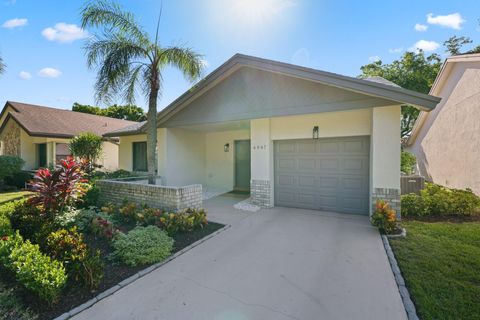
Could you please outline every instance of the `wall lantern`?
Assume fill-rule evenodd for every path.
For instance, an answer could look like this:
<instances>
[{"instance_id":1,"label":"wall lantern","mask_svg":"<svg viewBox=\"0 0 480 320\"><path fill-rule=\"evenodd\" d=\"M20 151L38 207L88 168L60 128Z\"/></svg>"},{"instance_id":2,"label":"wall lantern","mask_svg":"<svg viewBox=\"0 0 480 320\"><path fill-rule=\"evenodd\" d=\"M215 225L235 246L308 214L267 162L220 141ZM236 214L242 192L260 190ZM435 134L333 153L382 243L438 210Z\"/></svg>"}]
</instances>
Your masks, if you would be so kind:
<instances>
[{"instance_id":1,"label":"wall lantern","mask_svg":"<svg viewBox=\"0 0 480 320\"><path fill-rule=\"evenodd\" d=\"M313 139L319 139L319 128L318 126L314 126L313 129Z\"/></svg>"},{"instance_id":2,"label":"wall lantern","mask_svg":"<svg viewBox=\"0 0 480 320\"><path fill-rule=\"evenodd\" d=\"M229 152L230 144L228 143L227 142L224 146L224 152Z\"/></svg>"}]
</instances>

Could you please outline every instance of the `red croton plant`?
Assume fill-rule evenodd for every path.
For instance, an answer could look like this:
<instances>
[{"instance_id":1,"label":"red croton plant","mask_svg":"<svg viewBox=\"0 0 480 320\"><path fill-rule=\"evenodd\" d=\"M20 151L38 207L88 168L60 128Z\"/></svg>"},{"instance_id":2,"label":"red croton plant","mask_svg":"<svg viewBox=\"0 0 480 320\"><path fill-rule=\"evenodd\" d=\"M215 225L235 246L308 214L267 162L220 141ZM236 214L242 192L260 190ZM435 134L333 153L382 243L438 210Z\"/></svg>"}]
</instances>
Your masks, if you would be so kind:
<instances>
[{"instance_id":1,"label":"red croton plant","mask_svg":"<svg viewBox=\"0 0 480 320\"><path fill-rule=\"evenodd\" d=\"M68 157L67 159L61 160L59 165L53 171L47 168L39 169L31 182L30 189L36 194L29 200L31 204L41 206L45 214L50 214L62 211L68 206L72 205L80 199L87 191L87 181L84 176L83 164L75 161L73 157Z\"/></svg>"}]
</instances>

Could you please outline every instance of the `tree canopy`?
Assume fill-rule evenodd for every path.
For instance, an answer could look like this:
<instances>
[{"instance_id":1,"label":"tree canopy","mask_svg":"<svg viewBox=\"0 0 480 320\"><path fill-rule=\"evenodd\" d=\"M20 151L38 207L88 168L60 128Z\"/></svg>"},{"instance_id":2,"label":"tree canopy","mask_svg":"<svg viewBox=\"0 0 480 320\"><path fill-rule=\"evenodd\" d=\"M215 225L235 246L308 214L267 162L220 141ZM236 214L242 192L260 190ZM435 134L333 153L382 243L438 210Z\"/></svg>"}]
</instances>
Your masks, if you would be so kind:
<instances>
[{"instance_id":1,"label":"tree canopy","mask_svg":"<svg viewBox=\"0 0 480 320\"><path fill-rule=\"evenodd\" d=\"M443 44L446 49L445 52L452 56L454 55L467 54L476 53L480 53L480 46L477 46L469 50L462 52L463 47L466 45L473 43L473 39L472 41L471 38L463 36L458 36L454 35L444 42Z\"/></svg>"},{"instance_id":2,"label":"tree canopy","mask_svg":"<svg viewBox=\"0 0 480 320\"><path fill-rule=\"evenodd\" d=\"M115 104L106 108L101 108L97 106L85 105L80 104L75 102L72 107L72 111L80 112L103 116L120 119L134 121L146 121L146 115L143 109L134 105L117 105Z\"/></svg>"},{"instance_id":3,"label":"tree canopy","mask_svg":"<svg viewBox=\"0 0 480 320\"><path fill-rule=\"evenodd\" d=\"M73 156L77 157L83 160L86 160L89 164L93 164L102 154L102 138L93 133L87 132L80 135L71 139L69 144L69 148Z\"/></svg>"},{"instance_id":4,"label":"tree canopy","mask_svg":"<svg viewBox=\"0 0 480 320\"><path fill-rule=\"evenodd\" d=\"M385 64L380 61L376 61L361 67L362 74L359 76L363 78L375 76L380 76L404 88L427 94L433 84L441 66L441 57L437 54L432 54L427 57L423 51L417 52L407 52L402 55L400 59L396 60L389 64ZM415 121L419 114L419 110L409 105L402 106L401 133L402 138L409 135L413 127Z\"/></svg>"}]
</instances>

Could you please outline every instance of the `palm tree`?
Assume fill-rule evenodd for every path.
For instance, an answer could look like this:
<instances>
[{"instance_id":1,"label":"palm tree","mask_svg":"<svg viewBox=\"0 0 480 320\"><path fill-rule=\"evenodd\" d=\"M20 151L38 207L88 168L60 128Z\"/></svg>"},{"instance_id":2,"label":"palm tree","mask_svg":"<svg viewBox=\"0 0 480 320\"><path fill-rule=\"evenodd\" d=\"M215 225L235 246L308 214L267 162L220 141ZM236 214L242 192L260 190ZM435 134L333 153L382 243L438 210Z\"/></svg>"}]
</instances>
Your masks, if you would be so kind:
<instances>
[{"instance_id":1,"label":"palm tree","mask_svg":"<svg viewBox=\"0 0 480 320\"><path fill-rule=\"evenodd\" d=\"M6 68L6 66L3 61L2 57L0 55L0 74L3 74Z\"/></svg>"},{"instance_id":2,"label":"palm tree","mask_svg":"<svg viewBox=\"0 0 480 320\"><path fill-rule=\"evenodd\" d=\"M157 135L157 101L162 89L162 72L169 64L179 69L188 80L193 81L200 76L203 65L202 57L191 49L177 46L163 47L159 45L158 34L161 11L157 24L156 34L153 41L137 22L132 13L124 11L117 3L101 0L94 3L87 4L82 10L82 27L103 28L101 35L97 35L89 39L86 46L88 67L98 69L95 87L95 97L97 101L111 103L113 97L120 95L127 103L134 104L136 92L139 88L148 100L147 127L147 152L148 178L149 184L155 184L155 166L157 159L156 151Z\"/></svg>"}]
</instances>

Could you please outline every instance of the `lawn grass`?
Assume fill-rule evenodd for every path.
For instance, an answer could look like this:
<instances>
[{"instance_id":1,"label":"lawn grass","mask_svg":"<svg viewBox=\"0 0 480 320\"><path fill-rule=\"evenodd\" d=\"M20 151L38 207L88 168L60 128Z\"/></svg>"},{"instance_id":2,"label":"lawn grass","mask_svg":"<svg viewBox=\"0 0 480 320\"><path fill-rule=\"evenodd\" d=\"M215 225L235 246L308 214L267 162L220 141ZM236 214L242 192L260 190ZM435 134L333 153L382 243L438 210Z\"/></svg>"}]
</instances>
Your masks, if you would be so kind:
<instances>
[{"instance_id":1,"label":"lawn grass","mask_svg":"<svg viewBox=\"0 0 480 320\"><path fill-rule=\"evenodd\" d=\"M0 204L19 199L32 194L31 192L27 191L16 191L14 192L0 193Z\"/></svg>"},{"instance_id":2,"label":"lawn grass","mask_svg":"<svg viewBox=\"0 0 480 320\"><path fill-rule=\"evenodd\" d=\"M414 302L417 308L417 312L421 319L480 319L480 222L460 223L438 222L433 223L416 221L402 222L407 231L407 238L391 239L390 242Z\"/></svg>"}]
</instances>

